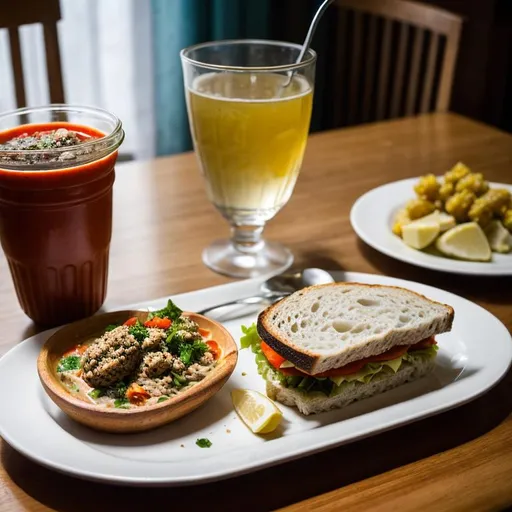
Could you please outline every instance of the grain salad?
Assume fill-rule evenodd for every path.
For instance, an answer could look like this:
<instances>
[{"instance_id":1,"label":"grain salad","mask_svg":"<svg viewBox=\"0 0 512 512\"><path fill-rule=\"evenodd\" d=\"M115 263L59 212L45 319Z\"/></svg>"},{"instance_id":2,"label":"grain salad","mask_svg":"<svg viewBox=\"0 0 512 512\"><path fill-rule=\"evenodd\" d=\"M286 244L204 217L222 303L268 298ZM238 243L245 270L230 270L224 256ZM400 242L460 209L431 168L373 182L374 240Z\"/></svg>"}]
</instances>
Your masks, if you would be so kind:
<instances>
[{"instance_id":1,"label":"grain salad","mask_svg":"<svg viewBox=\"0 0 512 512\"><path fill-rule=\"evenodd\" d=\"M220 355L219 347L209 331L199 328L198 324L186 316L170 299L166 308L149 314L148 319L143 323L135 317L127 319L123 325L109 325L101 336L89 342L75 346L64 354L57 364L57 373L63 386L73 395L87 402L110 408L128 409L162 402L203 380L215 365Z\"/></svg>"}]
</instances>

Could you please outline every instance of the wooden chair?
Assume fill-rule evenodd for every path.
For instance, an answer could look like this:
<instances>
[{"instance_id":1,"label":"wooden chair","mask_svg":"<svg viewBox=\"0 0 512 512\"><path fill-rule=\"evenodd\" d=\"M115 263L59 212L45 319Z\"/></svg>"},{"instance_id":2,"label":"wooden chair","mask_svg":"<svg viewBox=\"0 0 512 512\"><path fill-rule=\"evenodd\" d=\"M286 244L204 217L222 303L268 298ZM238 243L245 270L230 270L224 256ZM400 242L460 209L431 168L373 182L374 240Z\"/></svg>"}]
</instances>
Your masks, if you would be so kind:
<instances>
[{"instance_id":1,"label":"wooden chair","mask_svg":"<svg viewBox=\"0 0 512 512\"><path fill-rule=\"evenodd\" d=\"M57 21L61 19L59 0L3 0L2 5L2 12L0 16L0 28L7 28L9 35L10 49L16 95L17 107L26 107L26 100L23 67L22 63L19 30L19 26L36 23L41 23L43 27L46 56L46 63L49 86L49 95L52 103L65 103L57 29Z\"/></svg>"},{"instance_id":2,"label":"wooden chair","mask_svg":"<svg viewBox=\"0 0 512 512\"><path fill-rule=\"evenodd\" d=\"M447 111L449 105L463 19L447 11L416 2L401 0L336 0L334 5L338 8L334 63L336 87L342 87L334 96L333 121L334 127L412 115L434 111Z\"/></svg>"}]
</instances>

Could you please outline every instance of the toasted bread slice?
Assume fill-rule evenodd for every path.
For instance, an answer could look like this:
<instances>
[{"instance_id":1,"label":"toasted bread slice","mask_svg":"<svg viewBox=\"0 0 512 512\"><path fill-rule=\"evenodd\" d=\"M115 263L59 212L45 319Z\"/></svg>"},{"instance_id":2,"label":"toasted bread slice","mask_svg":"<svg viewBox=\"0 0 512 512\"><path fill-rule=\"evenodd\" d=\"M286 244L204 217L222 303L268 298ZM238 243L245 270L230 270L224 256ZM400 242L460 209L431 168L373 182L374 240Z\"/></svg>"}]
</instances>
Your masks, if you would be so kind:
<instances>
[{"instance_id":1,"label":"toasted bread slice","mask_svg":"<svg viewBox=\"0 0 512 512\"><path fill-rule=\"evenodd\" d=\"M410 345L429 337L451 330L454 314L452 307L434 301L404 288L354 283L335 283L305 288L296 292L266 309L258 317L257 327L260 338L303 372L313 375L343 366L351 362L382 353L397 345Z\"/></svg>"}]
</instances>

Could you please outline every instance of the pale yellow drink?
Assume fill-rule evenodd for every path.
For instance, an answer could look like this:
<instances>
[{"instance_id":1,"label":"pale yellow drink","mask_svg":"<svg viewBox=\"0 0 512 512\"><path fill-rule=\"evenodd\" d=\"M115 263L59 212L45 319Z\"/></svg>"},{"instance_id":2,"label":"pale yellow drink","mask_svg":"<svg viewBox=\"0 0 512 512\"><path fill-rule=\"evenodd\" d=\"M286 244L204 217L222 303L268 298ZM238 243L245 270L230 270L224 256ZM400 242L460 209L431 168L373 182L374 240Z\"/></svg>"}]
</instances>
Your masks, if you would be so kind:
<instances>
[{"instance_id":1,"label":"pale yellow drink","mask_svg":"<svg viewBox=\"0 0 512 512\"><path fill-rule=\"evenodd\" d=\"M206 179L209 198L220 210L229 216L235 213L248 215L255 214L267 221L287 202L293 190L300 168L306 144L312 108L312 88L304 77L295 76L290 84L283 88L286 76L274 74L228 73L212 73L197 78L188 92L189 110L195 147Z\"/></svg>"}]
</instances>

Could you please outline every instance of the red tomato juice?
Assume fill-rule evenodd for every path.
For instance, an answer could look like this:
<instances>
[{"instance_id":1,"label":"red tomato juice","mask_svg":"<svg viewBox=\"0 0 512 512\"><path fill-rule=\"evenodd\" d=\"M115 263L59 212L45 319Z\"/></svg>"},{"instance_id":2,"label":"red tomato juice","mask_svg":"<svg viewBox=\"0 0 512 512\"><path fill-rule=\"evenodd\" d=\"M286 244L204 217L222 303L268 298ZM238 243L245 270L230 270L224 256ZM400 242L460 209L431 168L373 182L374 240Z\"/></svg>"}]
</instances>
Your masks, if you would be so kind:
<instances>
[{"instance_id":1,"label":"red tomato juice","mask_svg":"<svg viewBox=\"0 0 512 512\"><path fill-rule=\"evenodd\" d=\"M14 170L0 161L0 240L7 259L20 305L27 315L37 323L49 326L65 323L94 314L104 303L107 287L109 252L112 228L112 189L115 177L114 166L117 156L117 147L109 154L98 152L98 158L94 160L94 150L86 163L60 163L53 168L38 169L37 162L27 170ZM23 125L0 132L0 144L26 133L63 128L78 132L80 139L98 139L106 136L96 128L63 122L49 123Z\"/></svg>"}]
</instances>

